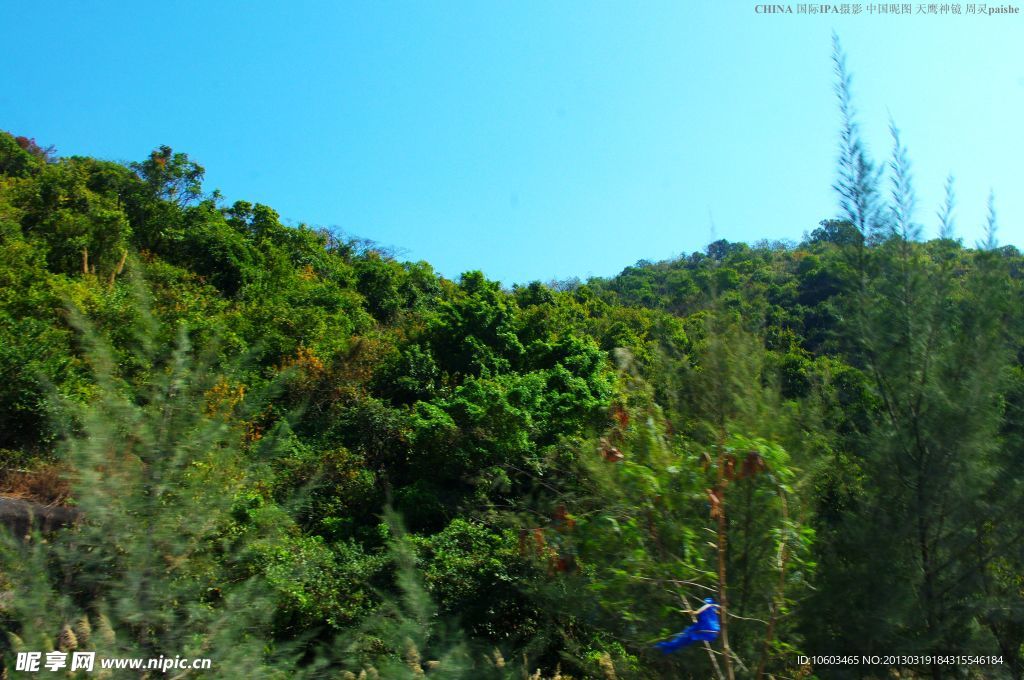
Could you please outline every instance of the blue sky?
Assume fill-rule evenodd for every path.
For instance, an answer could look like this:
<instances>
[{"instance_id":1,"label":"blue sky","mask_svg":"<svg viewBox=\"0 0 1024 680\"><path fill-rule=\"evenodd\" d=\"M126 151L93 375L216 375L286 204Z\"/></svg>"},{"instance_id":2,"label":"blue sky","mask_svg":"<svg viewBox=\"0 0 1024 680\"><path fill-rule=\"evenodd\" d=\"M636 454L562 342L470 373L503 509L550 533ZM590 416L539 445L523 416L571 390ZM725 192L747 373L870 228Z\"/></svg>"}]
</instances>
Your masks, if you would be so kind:
<instances>
[{"instance_id":1,"label":"blue sky","mask_svg":"<svg viewBox=\"0 0 1024 680\"><path fill-rule=\"evenodd\" d=\"M1020 186L1024 141L1024 18L1013 16L758 15L753 2L292 2L58 3L5 1L0 25L0 127L56 146L61 155L85 154L118 161L139 160L161 143L186 152L207 168L207 188L220 188L227 198L268 203L288 221L330 227L396 248L403 259L425 259L450 278L473 268L508 283L613 274L640 259L660 260L704 247L714 237L732 240L797 239L837 211L832 189L838 120L832 88L831 33L837 31L849 56L861 126L876 158L889 155L888 118L893 116L910 150L925 236L932 235L946 173L956 175L958 233L970 245L980 238L988 190L995 189L1002 242L1024 246L1024 194Z\"/></svg>"}]
</instances>

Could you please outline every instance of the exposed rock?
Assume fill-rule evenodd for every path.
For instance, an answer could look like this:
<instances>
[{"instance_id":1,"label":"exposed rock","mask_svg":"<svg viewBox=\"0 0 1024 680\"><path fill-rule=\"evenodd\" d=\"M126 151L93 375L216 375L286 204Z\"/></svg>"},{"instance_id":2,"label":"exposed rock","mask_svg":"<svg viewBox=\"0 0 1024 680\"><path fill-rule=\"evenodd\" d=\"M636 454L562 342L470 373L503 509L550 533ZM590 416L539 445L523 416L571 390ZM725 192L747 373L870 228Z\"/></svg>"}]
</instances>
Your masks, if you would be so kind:
<instances>
[{"instance_id":1,"label":"exposed rock","mask_svg":"<svg viewBox=\"0 0 1024 680\"><path fill-rule=\"evenodd\" d=\"M5 527L18 537L27 537L33 529L45 532L72 525L78 520L80 513L77 509L63 506L51 505L45 505L32 501L0 496L0 526Z\"/></svg>"}]
</instances>

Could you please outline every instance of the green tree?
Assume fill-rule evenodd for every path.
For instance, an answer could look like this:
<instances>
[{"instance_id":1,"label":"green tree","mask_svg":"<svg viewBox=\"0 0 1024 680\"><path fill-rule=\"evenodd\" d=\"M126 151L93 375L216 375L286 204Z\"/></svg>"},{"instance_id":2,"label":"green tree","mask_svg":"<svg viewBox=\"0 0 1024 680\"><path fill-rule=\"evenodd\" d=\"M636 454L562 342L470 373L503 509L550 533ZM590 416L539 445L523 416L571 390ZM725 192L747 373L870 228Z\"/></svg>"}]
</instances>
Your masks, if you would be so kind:
<instances>
[{"instance_id":1,"label":"green tree","mask_svg":"<svg viewBox=\"0 0 1024 680\"><path fill-rule=\"evenodd\" d=\"M230 425L206 399L218 376L193 368L190 349L183 333L172 356L142 345L154 370L146 387L137 392L123 380L108 348L91 333L85 333L97 386L96 398L78 412L78 429L71 433L61 457L70 477L80 522L48 541L36 534L27 544L17 544L6 535L1 555L3 587L15 594L3 612L6 631L5 664L12 668L14 651L90 649L104 656L210 657L220 672L241 673L249 677L295 677L295 658L284 643L274 644L270 626L279 603L259 582L263 575L247 579L242 560L256 539L287 541L287 517L268 506L257 521L239 525L234 507L252 485L251 468L245 461L238 428Z\"/></svg>"},{"instance_id":2,"label":"green tree","mask_svg":"<svg viewBox=\"0 0 1024 680\"><path fill-rule=\"evenodd\" d=\"M202 183L205 173L205 169L190 159L187 154L179 152L175 153L169 146L164 145L153 151L145 161L132 163L128 165L138 175L148 189L152 197L164 200L175 204L180 208L199 201L203 198Z\"/></svg>"},{"instance_id":3,"label":"green tree","mask_svg":"<svg viewBox=\"0 0 1024 680\"><path fill-rule=\"evenodd\" d=\"M847 334L852 362L867 375L874 403L863 432L849 440L861 475L858 498L852 498L823 550L819 600L827 606L823 618L834 622L828 649L862 653L899 649L911 654L985 653L991 642L978 634L975 620L985 567L1002 549L986 550L974 560L967 555L988 533L978 519L988 515L992 489L1003 473L996 457L1003 413L1001 396L1010 358L1003 330L1008 279L988 253L977 253L964 263L950 240L919 243L909 162L895 126L891 127L895 147L890 167L891 196L884 213L868 173L850 173L847 157L853 152L858 167L871 168L849 117L849 80L840 55L837 59L841 111L844 116L839 191L843 211L865 241L874 238L877 244L870 252L855 243L850 260L856 263L857 281L846 297ZM942 677L943 669L935 662L928 668L931 677ZM834 596L843 591L843 605Z\"/></svg>"}]
</instances>

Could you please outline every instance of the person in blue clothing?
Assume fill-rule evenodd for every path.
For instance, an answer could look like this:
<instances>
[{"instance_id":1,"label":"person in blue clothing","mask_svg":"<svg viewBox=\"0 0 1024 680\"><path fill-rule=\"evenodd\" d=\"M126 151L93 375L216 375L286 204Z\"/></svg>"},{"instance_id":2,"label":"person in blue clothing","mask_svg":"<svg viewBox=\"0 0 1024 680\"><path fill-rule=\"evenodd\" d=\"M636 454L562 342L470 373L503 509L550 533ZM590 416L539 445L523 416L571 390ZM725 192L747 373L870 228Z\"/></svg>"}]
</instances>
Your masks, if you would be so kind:
<instances>
[{"instance_id":1,"label":"person in blue clothing","mask_svg":"<svg viewBox=\"0 0 1024 680\"><path fill-rule=\"evenodd\" d=\"M721 626L719 615L719 607L712 598L706 598L702 607L696 611L697 621L668 640L653 645L667 654L692 644L703 641L715 641L720 634Z\"/></svg>"}]
</instances>

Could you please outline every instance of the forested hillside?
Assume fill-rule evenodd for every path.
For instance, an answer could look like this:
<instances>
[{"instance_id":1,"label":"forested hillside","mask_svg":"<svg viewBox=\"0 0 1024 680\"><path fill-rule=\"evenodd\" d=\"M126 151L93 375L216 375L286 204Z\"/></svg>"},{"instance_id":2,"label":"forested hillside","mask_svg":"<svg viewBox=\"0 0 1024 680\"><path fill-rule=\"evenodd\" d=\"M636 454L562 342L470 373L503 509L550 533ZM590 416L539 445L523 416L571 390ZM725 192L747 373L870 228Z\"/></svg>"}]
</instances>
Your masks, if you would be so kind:
<instances>
[{"instance_id":1,"label":"forested hillside","mask_svg":"<svg viewBox=\"0 0 1024 680\"><path fill-rule=\"evenodd\" d=\"M952 181L937 218L917 219L908 157L895 128L892 161L874 164L860 142L840 57L841 146L836 185L841 207L798 243L716 243L687 256L630 267L614 278L505 287L474 271L448 281L424 262L403 262L371 244L307 225L287 226L270 206L240 201L229 205L203 185L204 169L187 155L163 146L136 164L60 155L28 138L0 133L0 486L4 496L76 509L72 525L41 534L6 537L0 564L0 651L11 674L17 650L94 650L112 656L212 657L215 677L550 678L889 677L889 666L800 664L799 655L997 655L1003 663L976 667L960 659L900 664L910 677L1022 677L1024 633L1024 258L1014 246L998 246L994 207L985 244L965 245L956 238ZM722 605L721 640L665 656L651 646L691 623L688 612L710 595Z\"/></svg>"}]
</instances>

